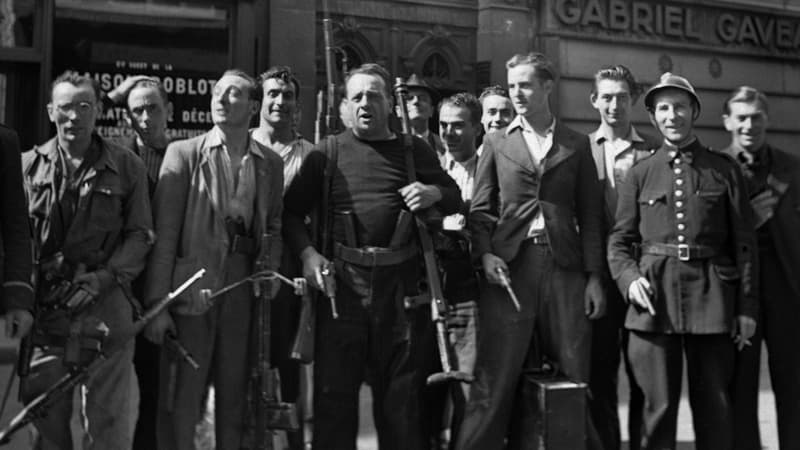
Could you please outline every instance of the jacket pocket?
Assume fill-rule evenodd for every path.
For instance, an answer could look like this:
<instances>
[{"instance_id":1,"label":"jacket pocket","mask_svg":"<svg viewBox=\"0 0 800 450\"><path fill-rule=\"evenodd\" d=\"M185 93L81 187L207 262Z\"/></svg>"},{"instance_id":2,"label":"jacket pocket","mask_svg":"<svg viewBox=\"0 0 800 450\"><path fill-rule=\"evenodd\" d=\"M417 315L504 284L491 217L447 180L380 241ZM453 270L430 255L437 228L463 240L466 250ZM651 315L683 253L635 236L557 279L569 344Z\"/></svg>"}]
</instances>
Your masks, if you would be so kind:
<instances>
[{"instance_id":1,"label":"jacket pocket","mask_svg":"<svg viewBox=\"0 0 800 450\"><path fill-rule=\"evenodd\" d=\"M105 230L117 230L121 228L123 223L123 193L119 186L107 185L97 185L92 189L90 204L90 222L99 228Z\"/></svg>"},{"instance_id":2,"label":"jacket pocket","mask_svg":"<svg viewBox=\"0 0 800 450\"><path fill-rule=\"evenodd\" d=\"M663 204L666 204L667 199L667 195L666 191L661 191L645 190L640 193L638 200L638 203L643 206L655 206Z\"/></svg>"}]
</instances>

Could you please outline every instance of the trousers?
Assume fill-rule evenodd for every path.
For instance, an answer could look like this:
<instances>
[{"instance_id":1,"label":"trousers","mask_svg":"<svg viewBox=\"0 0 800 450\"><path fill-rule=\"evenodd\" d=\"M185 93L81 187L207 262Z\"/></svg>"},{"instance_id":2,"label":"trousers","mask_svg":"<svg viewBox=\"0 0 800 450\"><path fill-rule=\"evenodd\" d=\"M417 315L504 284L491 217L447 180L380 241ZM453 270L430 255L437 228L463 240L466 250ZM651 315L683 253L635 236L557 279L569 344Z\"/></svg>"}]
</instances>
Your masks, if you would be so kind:
<instances>
[{"instance_id":1,"label":"trousers","mask_svg":"<svg viewBox=\"0 0 800 450\"><path fill-rule=\"evenodd\" d=\"M337 286L336 299L339 318L333 319L328 299L318 303L314 384L314 447L335 450L355 450L358 425L359 388L365 379L370 383L373 397L373 415L380 449L385 450L405 450L428 449L434 429L430 406L433 401L427 394L426 377L437 368L436 347L428 307L404 310L403 296L416 294L420 263L414 258L401 264L382 267L365 267L334 260Z\"/></svg>"},{"instance_id":2,"label":"trousers","mask_svg":"<svg viewBox=\"0 0 800 450\"><path fill-rule=\"evenodd\" d=\"M584 313L585 275L581 272L563 270L556 265L547 246L524 241L518 255L509 265L513 288L521 304L521 311L517 311L505 291L494 285L484 284L479 301L477 351L474 373L476 378L471 388L463 422L457 440L456 448L460 450L497 450L505 448L505 441L510 428L514 428L511 415L523 370L527 366L538 367L543 360L547 360L573 381L588 382L590 373L591 326ZM592 448L600 446L590 421L586 427Z\"/></svg>"},{"instance_id":3,"label":"trousers","mask_svg":"<svg viewBox=\"0 0 800 450\"><path fill-rule=\"evenodd\" d=\"M689 388L689 400L692 410L694 428L696 439L695 443L698 450L729 450L733 448L733 410L728 390L733 377L735 347L729 334L690 335L653 333L630 330L628 352L636 382L642 389L644 396L644 405L640 447L644 450L667 450L676 448L677 417L681 391L684 354L686 358Z\"/></svg>"}]
</instances>

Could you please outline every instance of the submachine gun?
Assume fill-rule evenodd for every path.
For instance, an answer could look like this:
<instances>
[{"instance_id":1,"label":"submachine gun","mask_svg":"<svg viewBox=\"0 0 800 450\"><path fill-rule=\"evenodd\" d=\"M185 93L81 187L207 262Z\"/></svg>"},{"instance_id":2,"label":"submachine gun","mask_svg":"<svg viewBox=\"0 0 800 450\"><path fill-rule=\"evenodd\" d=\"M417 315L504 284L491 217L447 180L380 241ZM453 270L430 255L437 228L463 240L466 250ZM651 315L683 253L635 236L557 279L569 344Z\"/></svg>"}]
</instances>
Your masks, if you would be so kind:
<instances>
[{"instance_id":1,"label":"submachine gun","mask_svg":"<svg viewBox=\"0 0 800 450\"><path fill-rule=\"evenodd\" d=\"M15 433L37 419L44 417L57 401L70 394L75 387L87 380L92 373L96 371L99 366L103 364L107 356L115 353L123 348L125 344L135 337L150 321L166 308L184 291L204 275L206 269L200 269L176 289L168 294L156 303L134 322L132 332L115 347L104 348L101 353L88 364L69 365L69 371L52 386L29 402L16 416L12 418L8 425L0 431L0 445L8 444Z\"/></svg>"},{"instance_id":2,"label":"submachine gun","mask_svg":"<svg viewBox=\"0 0 800 450\"><path fill-rule=\"evenodd\" d=\"M458 370L457 360L454 352L450 345L447 327L448 307L444 298L439 268L431 235L426 222L431 222L421 216L431 209L414 215L418 236L422 250L428 288L430 296L431 317L436 327L436 337L438 350L443 371L429 376L427 380L428 385L452 381L461 382L472 382L475 378L470 374ZM411 134L410 123L407 110L408 87L402 79L398 77L394 87L396 99L401 115L402 131L406 140ZM413 144L406 144L406 154L407 168L409 183L416 181L416 176L413 163Z\"/></svg>"}]
</instances>

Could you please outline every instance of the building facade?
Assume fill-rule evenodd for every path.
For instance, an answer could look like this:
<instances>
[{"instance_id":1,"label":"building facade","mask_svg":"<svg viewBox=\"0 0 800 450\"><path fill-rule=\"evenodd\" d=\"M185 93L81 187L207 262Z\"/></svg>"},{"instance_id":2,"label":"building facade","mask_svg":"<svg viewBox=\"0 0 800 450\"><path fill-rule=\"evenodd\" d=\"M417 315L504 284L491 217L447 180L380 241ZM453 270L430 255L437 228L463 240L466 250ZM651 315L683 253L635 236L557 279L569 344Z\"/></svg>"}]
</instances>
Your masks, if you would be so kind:
<instances>
[{"instance_id":1,"label":"building facade","mask_svg":"<svg viewBox=\"0 0 800 450\"><path fill-rule=\"evenodd\" d=\"M111 89L129 74L145 73L161 78L175 105L170 124L174 138L188 137L210 127L208 104L214 80L229 66L257 73L274 64L290 64L301 77L301 114L298 127L305 136L313 136L317 92L326 86L323 18L331 18L334 82L341 84L343 71L366 61L378 61L399 77L416 73L444 94L464 90L476 92L488 84L505 84L505 61L516 52L542 51L554 60L562 76L552 105L565 122L586 133L597 125L597 117L588 100L593 72L601 66L620 63L630 67L645 88L669 70L692 80L704 104L698 131L704 141L715 147L725 146L728 138L721 125L722 101L732 88L747 83L770 96L772 140L790 150L800 131L796 120L800 103L800 0L658 1L636 0L69 0L0 0L0 120L20 130L24 146L39 142L51 133L44 109L52 78L68 68L94 75L105 89ZM105 111L99 130L106 135L124 134L123 107ZM649 129L647 116L640 104L636 109L635 124Z\"/></svg>"}]
</instances>

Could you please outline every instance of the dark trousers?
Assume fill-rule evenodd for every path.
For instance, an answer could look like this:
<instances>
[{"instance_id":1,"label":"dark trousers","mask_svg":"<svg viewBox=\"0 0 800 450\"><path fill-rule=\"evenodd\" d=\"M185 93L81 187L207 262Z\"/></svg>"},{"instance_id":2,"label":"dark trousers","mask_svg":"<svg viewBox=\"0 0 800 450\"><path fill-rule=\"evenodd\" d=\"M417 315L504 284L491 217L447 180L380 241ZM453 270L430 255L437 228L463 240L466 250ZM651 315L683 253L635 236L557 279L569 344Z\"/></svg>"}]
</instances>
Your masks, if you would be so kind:
<instances>
[{"instance_id":1,"label":"dark trousers","mask_svg":"<svg viewBox=\"0 0 800 450\"><path fill-rule=\"evenodd\" d=\"M517 312L505 291L494 285L483 285L479 305L478 346L475 367L476 379L471 388L464 419L455 447L460 450L491 450L502 449L512 424L512 413L523 369L527 366L538 367L544 358L556 365L571 380L588 383L590 367L591 326L584 313L585 277L583 273L560 269L554 262L548 246L538 245L525 241L518 255L509 266L513 287L521 304L521 311ZM597 437L592 426L588 424L589 436Z\"/></svg>"},{"instance_id":2,"label":"dark trousers","mask_svg":"<svg viewBox=\"0 0 800 450\"><path fill-rule=\"evenodd\" d=\"M630 450L637 450L640 439L639 433L642 421L643 395L641 389L636 385L625 348L627 347L628 331L623 328L627 305L615 283L609 279L605 283L606 302L608 306L606 316L592 321L592 339L591 376L589 386L591 395L589 403L592 420L605 450L619 450L621 445L620 424L618 413L618 380L619 366L623 358L630 388L628 423Z\"/></svg>"},{"instance_id":3,"label":"dark trousers","mask_svg":"<svg viewBox=\"0 0 800 450\"><path fill-rule=\"evenodd\" d=\"M156 439L156 419L158 400L158 371L160 356L160 347L146 339L141 334L136 337L135 351L133 360L139 387L140 397L137 422L135 430L133 448L137 450L150 450L157 448Z\"/></svg>"},{"instance_id":4,"label":"dark trousers","mask_svg":"<svg viewBox=\"0 0 800 450\"><path fill-rule=\"evenodd\" d=\"M644 450L676 449L677 417L681 391L684 353L686 357L689 388L689 399L692 410L696 449L701 450L729 450L733 448L733 412L728 390L733 377L735 350L731 337L727 334L691 335L667 334L630 331L628 351L635 378L644 395L644 409L640 448Z\"/></svg>"},{"instance_id":5,"label":"dark trousers","mask_svg":"<svg viewBox=\"0 0 800 450\"><path fill-rule=\"evenodd\" d=\"M366 377L371 385L373 397L373 416L381 450L413 450L430 448L430 439L435 427L429 408L431 402L426 385L426 376L437 369L438 359L428 305L406 311L403 305L403 296L415 294L419 270L418 260L413 259L395 266L370 268L346 264L339 260L335 261L338 318L333 320L328 300L318 302L314 384L314 448L336 450L355 450L358 425L359 387Z\"/></svg>"},{"instance_id":6,"label":"dark trousers","mask_svg":"<svg viewBox=\"0 0 800 450\"><path fill-rule=\"evenodd\" d=\"M761 346L761 335L765 339L768 351L768 362L772 386L775 396L777 415L779 444L781 449L791 449L800 448L800 374L800 353L796 347L800 339L800 299L796 296L787 280L788 273L782 266L774 248L767 248L760 251L761 320L751 347L747 347L739 356L736 381L733 387L733 395L736 414L736 449L748 450L760 448L758 412L758 394Z\"/></svg>"}]
</instances>

